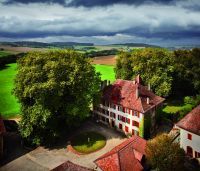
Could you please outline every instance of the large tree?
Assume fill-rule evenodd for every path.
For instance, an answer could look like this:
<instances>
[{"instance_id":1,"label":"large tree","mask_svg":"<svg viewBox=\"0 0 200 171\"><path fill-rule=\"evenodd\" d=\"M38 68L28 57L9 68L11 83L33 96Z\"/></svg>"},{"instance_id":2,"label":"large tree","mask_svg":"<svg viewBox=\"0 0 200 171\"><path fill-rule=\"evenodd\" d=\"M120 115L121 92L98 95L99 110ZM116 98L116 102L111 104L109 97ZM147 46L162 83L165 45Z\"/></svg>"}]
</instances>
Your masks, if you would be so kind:
<instances>
[{"instance_id":1,"label":"large tree","mask_svg":"<svg viewBox=\"0 0 200 171\"><path fill-rule=\"evenodd\" d=\"M173 138L166 134L161 134L152 139L147 142L146 154L147 160L152 167L155 168L160 171L170 171L183 170L184 166L185 154L183 149L181 149L179 143L177 143L173 142Z\"/></svg>"},{"instance_id":2,"label":"large tree","mask_svg":"<svg viewBox=\"0 0 200 171\"><path fill-rule=\"evenodd\" d=\"M18 61L17 75L15 81L14 93L21 104L21 114L20 131L22 136L31 139L33 143L39 144L46 142L44 141L60 135L60 130L65 128L79 124L82 120L88 116L93 98L98 94L100 82L100 78L98 73L96 73L94 68L84 56L72 50L53 50L55 51L39 52L31 52L19 60Z\"/></svg>"},{"instance_id":3,"label":"large tree","mask_svg":"<svg viewBox=\"0 0 200 171\"><path fill-rule=\"evenodd\" d=\"M193 95L196 93L200 93L200 48L195 48L191 50L178 50L174 51L175 59L175 69L173 85L173 94L176 95Z\"/></svg>"},{"instance_id":4,"label":"large tree","mask_svg":"<svg viewBox=\"0 0 200 171\"><path fill-rule=\"evenodd\" d=\"M173 64L174 66L174 60L173 53L165 49L157 48L146 48L144 49L140 49L134 50L131 52L124 52L120 55L118 56L115 70L117 79L118 78L127 79L131 79L135 78L136 74L137 76L139 73L143 80L146 85L150 83L152 88L157 95L166 96L170 94L172 82L172 74L174 70Z\"/></svg>"}]
</instances>

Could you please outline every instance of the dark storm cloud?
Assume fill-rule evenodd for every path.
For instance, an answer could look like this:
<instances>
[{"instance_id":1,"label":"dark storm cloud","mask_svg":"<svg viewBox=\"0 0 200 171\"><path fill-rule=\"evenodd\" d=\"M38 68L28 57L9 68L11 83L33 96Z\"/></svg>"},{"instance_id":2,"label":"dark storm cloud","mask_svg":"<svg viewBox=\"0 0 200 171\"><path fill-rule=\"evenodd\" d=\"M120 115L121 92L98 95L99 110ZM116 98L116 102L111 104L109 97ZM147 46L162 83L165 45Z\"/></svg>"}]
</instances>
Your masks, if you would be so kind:
<instances>
[{"instance_id":1,"label":"dark storm cloud","mask_svg":"<svg viewBox=\"0 0 200 171\"><path fill-rule=\"evenodd\" d=\"M155 3L168 4L175 1L176 0L5 0L6 5L7 4L18 3L22 3L26 4L31 3L48 3L50 4L55 3L60 4L66 6L81 6L88 7L103 6L107 6L111 5L118 4L140 5L146 3Z\"/></svg>"},{"instance_id":2,"label":"dark storm cloud","mask_svg":"<svg viewBox=\"0 0 200 171\"><path fill-rule=\"evenodd\" d=\"M185 39L195 40L200 39L200 9L200 0L151 0L134 0L98 0L42 0L0 0L0 40L11 39L25 39L54 41L54 36L58 42L60 37L64 42L66 37L68 41L79 40L89 42L87 40L101 42L132 42L143 41L145 42L153 39L165 41L168 40L179 41Z\"/></svg>"}]
</instances>

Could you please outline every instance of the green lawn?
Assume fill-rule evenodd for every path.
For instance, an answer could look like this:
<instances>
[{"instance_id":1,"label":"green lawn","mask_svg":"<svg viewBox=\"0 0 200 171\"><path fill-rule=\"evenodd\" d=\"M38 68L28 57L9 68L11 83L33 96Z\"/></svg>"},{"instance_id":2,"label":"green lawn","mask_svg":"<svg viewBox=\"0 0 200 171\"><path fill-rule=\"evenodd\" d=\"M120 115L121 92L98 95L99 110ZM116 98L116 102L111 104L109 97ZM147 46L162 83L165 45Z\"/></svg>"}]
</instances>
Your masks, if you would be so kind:
<instances>
[{"instance_id":1,"label":"green lawn","mask_svg":"<svg viewBox=\"0 0 200 171\"><path fill-rule=\"evenodd\" d=\"M0 70L0 113L2 114L3 118L10 118L14 117L18 115L20 110L20 106L17 102L16 98L11 94L11 92L13 88L13 83L16 73L16 63L12 63L14 64L7 64L5 68ZM114 66L104 65L94 65L96 70L96 71L101 73L101 79L104 80L110 80L112 83L115 79L114 68Z\"/></svg>"},{"instance_id":2,"label":"green lawn","mask_svg":"<svg viewBox=\"0 0 200 171\"><path fill-rule=\"evenodd\" d=\"M0 51L0 58L3 57L7 57L5 56L11 55L11 53L7 51Z\"/></svg>"},{"instance_id":3,"label":"green lawn","mask_svg":"<svg viewBox=\"0 0 200 171\"><path fill-rule=\"evenodd\" d=\"M81 153L83 153L87 154L98 150L104 147L106 143L106 138L102 135L98 133L94 132L86 132L82 133L73 138L71 144L73 148L77 151Z\"/></svg>"},{"instance_id":4,"label":"green lawn","mask_svg":"<svg viewBox=\"0 0 200 171\"><path fill-rule=\"evenodd\" d=\"M101 79L104 80L110 80L111 82L115 81L115 79L114 66L108 65L104 65L96 64L94 65L96 70L96 71L101 73Z\"/></svg>"},{"instance_id":5,"label":"green lawn","mask_svg":"<svg viewBox=\"0 0 200 171\"><path fill-rule=\"evenodd\" d=\"M192 105L190 104L186 104L180 100L169 100L168 99L167 104L163 109L163 112L170 114L176 114L176 113L181 111L185 109L192 108Z\"/></svg>"},{"instance_id":6,"label":"green lawn","mask_svg":"<svg viewBox=\"0 0 200 171\"><path fill-rule=\"evenodd\" d=\"M5 119L15 117L18 113L19 115L20 107L20 106L17 102L16 98L11 94L11 92L13 88L13 83L16 73L16 63L12 63L14 64L7 64L5 68L0 70L0 112Z\"/></svg>"}]
</instances>

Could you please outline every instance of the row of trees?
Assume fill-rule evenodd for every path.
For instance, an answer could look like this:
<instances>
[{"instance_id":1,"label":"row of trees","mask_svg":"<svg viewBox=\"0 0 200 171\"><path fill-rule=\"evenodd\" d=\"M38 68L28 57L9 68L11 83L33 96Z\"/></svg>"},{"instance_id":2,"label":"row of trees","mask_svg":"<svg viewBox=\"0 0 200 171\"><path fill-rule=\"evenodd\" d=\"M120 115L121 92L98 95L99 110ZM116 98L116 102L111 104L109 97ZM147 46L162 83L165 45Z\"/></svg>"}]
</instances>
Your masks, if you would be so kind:
<instances>
[{"instance_id":1,"label":"row of trees","mask_svg":"<svg viewBox=\"0 0 200 171\"><path fill-rule=\"evenodd\" d=\"M192 50L184 50L170 51L166 49L158 48L147 48L143 49L138 49L131 52L120 52L117 59L115 71L116 75L116 78L127 79L131 80L139 73L146 84L150 83L152 88L156 94L163 96L176 95L193 95L198 92L199 92L200 88L200 49L196 48Z\"/></svg>"},{"instance_id":2,"label":"row of trees","mask_svg":"<svg viewBox=\"0 0 200 171\"><path fill-rule=\"evenodd\" d=\"M100 82L100 78L99 74L95 72L95 68L90 64L89 60L79 53L78 53L73 50L53 50L55 51L39 52L32 52L21 58L17 62L18 66L16 75L14 93L21 105L21 121L19 126L21 134L23 137L28 139L35 144L51 142L56 138L60 136L62 132L69 133L69 129L81 123L88 115L90 111L90 106L94 97L98 95Z\"/></svg>"}]
</instances>

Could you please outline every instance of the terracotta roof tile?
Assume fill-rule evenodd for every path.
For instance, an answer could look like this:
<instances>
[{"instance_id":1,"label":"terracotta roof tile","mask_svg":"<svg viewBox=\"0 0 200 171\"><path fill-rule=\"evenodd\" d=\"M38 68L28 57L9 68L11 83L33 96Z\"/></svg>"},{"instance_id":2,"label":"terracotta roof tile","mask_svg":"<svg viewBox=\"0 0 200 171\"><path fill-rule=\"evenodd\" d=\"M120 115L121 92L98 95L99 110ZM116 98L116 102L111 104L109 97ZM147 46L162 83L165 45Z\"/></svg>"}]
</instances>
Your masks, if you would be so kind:
<instances>
[{"instance_id":1,"label":"terracotta roof tile","mask_svg":"<svg viewBox=\"0 0 200 171\"><path fill-rule=\"evenodd\" d=\"M73 163L69 161L67 161L65 162L53 169L50 171L92 171L94 170L78 165Z\"/></svg>"},{"instance_id":2,"label":"terracotta roof tile","mask_svg":"<svg viewBox=\"0 0 200 171\"><path fill-rule=\"evenodd\" d=\"M104 171L125 171L123 170L130 171L142 171L143 169L143 167L140 162L141 162L143 155L144 157L146 145L146 140L138 136L134 136L132 137L120 144L114 148L109 152L103 155L96 160L94 161L97 165L99 167Z\"/></svg>"},{"instance_id":3,"label":"terracotta roof tile","mask_svg":"<svg viewBox=\"0 0 200 171\"><path fill-rule=\"evenodd\" d=\"M113 84L108 86L104 88L103 93L103 97L102 99L122 106L128 108L144 113L146 112L157 105L163 102L165 99L161 97L157 96L145 86L141 85L141 80L138 78L135 80L140 80L139 83L137 81L119 80L121 79L116 80ZM137 99L136 94L137 88L138 87L139 92L139 96ZM149 104L147 104L147 98L149 98Z\"/></svg>"},{"instance_id":4,"label":"terracotta roof tile","mask_svg":"<svg viewBox=\"0 0 200 171\"><path fill-rule=\"evenodd\" d=\"M182 119L176 124L179 127L195 134L200 135L200 105L199 105L190 112Z\"/></svg>"}]
</instances>

